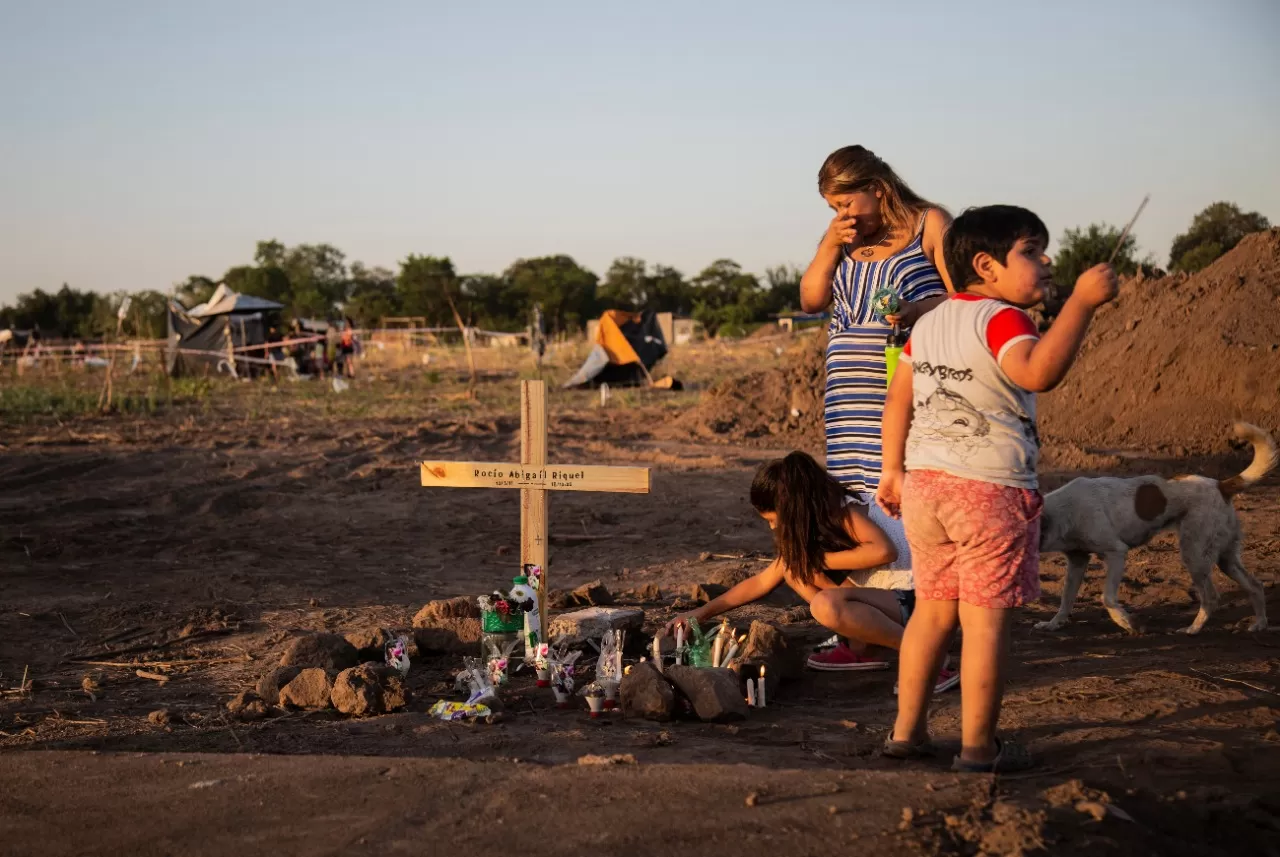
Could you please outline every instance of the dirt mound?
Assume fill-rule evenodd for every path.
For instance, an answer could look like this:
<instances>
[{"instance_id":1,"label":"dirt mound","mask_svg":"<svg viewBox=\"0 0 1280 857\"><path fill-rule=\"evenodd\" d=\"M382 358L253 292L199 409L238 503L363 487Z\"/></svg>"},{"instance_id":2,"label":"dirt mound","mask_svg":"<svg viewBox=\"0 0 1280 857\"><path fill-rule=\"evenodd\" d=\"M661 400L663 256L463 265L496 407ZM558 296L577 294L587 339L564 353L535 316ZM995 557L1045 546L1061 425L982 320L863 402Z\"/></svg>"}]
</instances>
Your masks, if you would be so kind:
<instances>
[{"instance_id":1,"label":"dirt mound","mask_svg":"<svg viewBox=\"0 0 1280 857\"><path fill-rule=\"evenodd\" d=\"M1203 271L1191 276L1177 274L1155 279L1134 278L1123 283L1117 300L1099 310L1081 353L1060 390L1040 397L1039 426L1047 441L1074 443L1093 450L1136 448L1161 450L1184 454L1222 448L1232 422L1241 418L1274 431L1280 420L1280 228L1247 236L1237 247Z\"/></svg>"},{"instance_id":2,"label":"dirt mound","mask_svg":"<svg viewBox=\"0 0 1280 857\"><path fill-rule=\"evenodd\" d=\"M825 384L825 366L826 332L805 336L790 350L782 367L754 372L719 383L704 394L698 406L682 418L681 425L697 435L737 441L772 437L820 451L824 445L823 418L823 395Z\"/></svg>"}]
</instances>

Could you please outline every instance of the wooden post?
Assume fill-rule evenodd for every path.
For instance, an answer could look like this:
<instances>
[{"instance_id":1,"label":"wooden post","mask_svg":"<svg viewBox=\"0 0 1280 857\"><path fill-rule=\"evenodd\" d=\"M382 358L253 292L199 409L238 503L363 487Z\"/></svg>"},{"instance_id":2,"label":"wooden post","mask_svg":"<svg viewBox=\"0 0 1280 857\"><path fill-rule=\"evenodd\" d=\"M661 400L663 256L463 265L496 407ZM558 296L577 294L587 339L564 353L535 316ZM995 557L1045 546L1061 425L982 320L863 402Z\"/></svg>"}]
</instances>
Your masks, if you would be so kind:
<instances>
[{"instance_id":1,"label":"wooden post","mask_svg":"<svg viewBox=\"0 0 1280 857\"><path fill-rule=\"evenodd\" d=\"M540 621L544 640L548 631L547 616L547 602L550 590L547 558L548 538L547 491L542 489L521 489L521 565L538 565L542 570L542 587L539 600ZM521 465L542 468L547 464L547 427L545 382L540 380L524 380L521 384Z\"/></svg>"}]
</instances>

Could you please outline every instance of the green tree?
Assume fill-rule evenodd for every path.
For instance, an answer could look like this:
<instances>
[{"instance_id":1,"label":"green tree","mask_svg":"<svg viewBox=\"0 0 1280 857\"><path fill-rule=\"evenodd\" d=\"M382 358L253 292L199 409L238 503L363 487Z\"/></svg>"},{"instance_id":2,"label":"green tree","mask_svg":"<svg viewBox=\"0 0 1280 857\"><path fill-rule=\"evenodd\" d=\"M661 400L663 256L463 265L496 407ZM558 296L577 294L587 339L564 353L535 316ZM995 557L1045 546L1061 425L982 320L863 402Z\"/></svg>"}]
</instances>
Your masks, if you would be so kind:
<instances>
[{"instance_id":1,"label":"green tree","mask_svg":"<svg viewBox=\"0 0 1280 857\"><path fill-rule=\"evenodd\" d=\"M1120 238L1121 230L1113 225L1093 223L1086 229L1067 229L1060 241L1060 247L1053 260L1054 280L1062 293L1069 293L1078 277L1086 270L1109 259ZM1140 263L1135 257L1137 247L1134 235L1128 234L1112 263L1118 274L1133 274L1138 271Z\"/></svg>"},{"instance_id":2,"label":"green tree","mask_svg":"<svg viewBox=\"0 0 1280 857\"><path fill-rule=\"evenodd\" d=\"M570 256L558 255L517 261L504 274L514 298L510 310L516 317L527 318L534 303L541 304L551 333L579 328L596 312L596 290L598 279L594 273L580 266Z\"/></svg>"},{"instance_id":3,"label":"green tree","mask_svg":"<svg viewBox=\"0 0 1280 857\"><path fill-rule=\"evenodd\" d=\"M349 316L361 327L375 327L383 317L400 315L400 303L396 288L395 273L380 267L368 268L356 261L351 267L351 279L348 291L349 296L344 308L344 313Z\"/></svg>"},{"instance_id":4,"label":"green tree","mask_svg":"<svg viewBox=\"0 0 1280 857\"><path fill-rule=\"evenodd\" d=\"M431 325L445 325L454 323L447 298L452 297L456 302L459 296L459 278L449 257L441 257L410 255L400 263L400 269L396 283L396 290L403 313L409 316L424 316Z\"/></svg>"},{"instance_id":5,"label":"green tree","mask_svg":"<svg viewBox=\"0 0 1280 857\"><path fill-rule=\"evenodd\" d=\"M292 288L287 274L281 268L273 266L264 267L247 265L233 267L224 274L222 282L230 289L239 293L277 302L287 307L293 303Z\"/></svg>"},{"instance_id":6,"label":"green tree","mask_svg":"<svg viewBox=\"0 0 1280 857\"><path fill-rule=\"evenodd\" d=\"M646 288L649 299L650 308L658 312L670 312L680 315L691 313L693 300L690 285L681 272L669 266L655 265L647 278Z\"/></svg>"},{"instance_id":7,"label":"green tree","mask_svg":"<svg viewBox=\"0 0 1280 857\"><path fill-rule=\"evenodd\" d=\"M696 276L692 281L693 317L702 323L710 334L717 334L723 326L726 334L741 335L744 326L760 317L765 309L765 293L754 275L743 272L740 265L732 260L721 259L714 262Z\"/></svg>"},{"instance_id":8,"label":"green tree","mask_svg":"<svg viewBox=\"0 0 1280 857\"><path fill-rule=\"evenodd\" d=\"M461 278L461 289L464 307L459 310L470 323L492 330L509 331L521 330L527 326L528 320L518 309L521 303L510 284L503 277L486 274L471 274Z\"/></svg>"},{"instance_id":9,"label":"green tree","mask_svg":"<svg viewBox=\"0 0 1280 857\"><path fill-rule=\"evenodd\" d=\"M649 278L646 272L646 264L643 260L632 257L621 257L613 261L597 291L597 298L602 308L613 308L633 310L646 309L650 299L649 288Z\"/></svg>"},{"instance_id":10,"label":"green tree","mask_svg":"<svg viewBox=\"0 0 1280 857\"><path fill-rule=\"evenodd\" d=\"M1236 246L1245 235L1270 228L1270 224L1267 218L1257 212L1242 212L1237 203L1215 202L1195 216L1188 231L1175 237L1170 249L1170 269L1176 271L1194 272L1205 268L1216 259Z\"/></svg>"},{"instance_id":11,"label":"green tree","mask_svg":"<svg viewBox=\"0 0 1280 857\"><path fill-rule=\"evenodd\" d=\"M344 253L329 244L310 245L306 244L296 245L285 252L283 262L277 266L266 263L272 260L271 254L262 255L260 243L260 268L279 267L287 275L290 291L289 305L295 316L330 317L336 310L336 306L346 301L348 278Z\"/></svg>"},{"instance_id":12,"label":"green tree","mask_svg":"<svg viewBox=\"0 0 1280 857\"><path fill-rule=\"evenodd\" d=\"M765 275L766 289L764 297L765 314L776 314L799 309L799 297L800 283L803 272L793 265L783 265L766 269Z\"/></svg>"}]
</instances>

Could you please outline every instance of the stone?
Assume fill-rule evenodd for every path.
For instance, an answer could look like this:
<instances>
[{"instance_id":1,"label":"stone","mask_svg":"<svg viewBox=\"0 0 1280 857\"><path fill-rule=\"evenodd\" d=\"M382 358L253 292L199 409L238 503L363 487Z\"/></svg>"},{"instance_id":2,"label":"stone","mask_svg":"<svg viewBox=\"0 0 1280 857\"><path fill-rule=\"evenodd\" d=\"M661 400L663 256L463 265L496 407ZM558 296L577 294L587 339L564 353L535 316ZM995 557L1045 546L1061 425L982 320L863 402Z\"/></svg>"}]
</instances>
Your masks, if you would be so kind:
<instances>
[{"instance_id":1,"label":"stone","mask_svg":"<svg viewBox=\"0 0 1280 857\"><path fill-rule=\"evenodd\" d=\"M340 672L334 682L331 694L331 700L334 707L344 714L356 716L365 716L383 713L382 691L378 674L367 663Z\"/></svg>"},{"instance_id":2,"label":"stone","mask_svg":"<svg viewBox=\"0 0 1280 857\"><path fill-rule=\"evenodd\" d=\"M780 680L799 677L803 672L807 651L798 638L804 629L796 630L797 639L792 643L787 633L770 624L758 620L753 621L740 656L740 665L749 677L754 677L761 666L767 667L770 691L774 690L774 683Z\"/></svg>"},{"instance_id":3,"label":"stone","mask_svg":"<svg viewBox=\"0 0 1280 857\"><path fill-rule=\"evenodd\" d=\"M251 721L263 719L269 715L269 706L258 695L255 691L246 690L234 697L227 705L228 711L236 718L243 721Z\"/></svg>"},{"instance_id":4,"label":"stone","mask_svg":"<svg viewBox=\"0 0 1280 857\"><path fill-rule=\"evenodd\" d=\"M552 609L565 609L574 606L572 598L570 593L561 589L552 589L548 595L547 606Z\"/></svg>"},{"instance_id":5,"label":"stone","mask_svg":"<svg viewBox=\"0 0 1280 857\"><path fill-rule=\"evenodd\" d=\"M699 719L708 722L726 722L745 719L748 714L748 707L737 675L732 670L721 668L700 668L673 665L665 668L665 675L692 703L694 712Z\"/></svg>"},{"instance_id":6,"label":"stone","mask_svg":"<svg viewBox=\"0 0 1280 857\"><path fill-rule=\"evenodd\" d=\"M675 691L669 681L651 663L645 662L634 666L629 673L623 676L619 688L619 697L624 714L662 722L673 719L676 707Z\"/></svg>"},{"instance_id":7,"label":"stone","mask_svg":"<svg viewBox=\"0 0 1280 857\"><path fill-rule=\"evenodd\" d=\"M373 661L382 662L385 656L385 646L394 639L392 634L384 628L373 626L350 632L345 635L345 640L355 648L361 661Z\"/></svg>"},{"instance_id":8,"label":"stone","mask_svg":"<svg viewBox=\"0 0 1280 857\"><path fill-rule=\"evenodd\" d=\"M169 709L161 709L150 712L148 716L148 721L152 724L158 726L167 726L173 718Z\"/></svg>"},{"instance_id":9,"label":"stone","mask_svg":"<svg viewBox=\"0 0 1280 857\"><path fill-rule=\"evenodd\" d=\"M629 590L621 594L626 600L641 603L656 603L662 601L662 596L661 591L658 585L654 583L648 583L636 588Z\"/></svg>"},{"instance_id":10,"label":"stone","mask_svg":"<svg viewBox=\"0 0 1280 857\"><path fill-rule=\"evenodd\" d=\"M708 576L707 581L712 584L725 587L726 589L731 588L752 576L751 572L745 569L739 568L726 568L717 571Z\"/></svg>"},{"instance_id":11,"label":"stone","mask_svg":"<svg viewBox=\"0 0 1280 857\"><path fill-rule=\"evenodd\" d=\"M724 585L713 583L691 584L684 596L699 605L708 603L728 591L728 587Z\"/></svg>"},{"instance_id":12,"label":"stone","mask_svg":"<svg viewBox=\"0 0 1280 857\"><path fill-rule=\"evenodd\" d=\"M357 665L360 659L356 649L340 635L329 633L315 633L296 638L287 648L280 661L280 666L295 666L303 668L318 668L332 670L341 670Z\"/></svg>"},{"instance_id":13,"label":"stone","mask_svg":"<svg viewBox=\"0 0 1280 857\"><path fill-rule=\"evenodd\" d=\"M256 688L257 694L261 699L271 702L278 701L280 690L302 671L300 667L289 666L287 667L276 667L270 670L259 679Z\"/></svg>"},{"instance_id":14,"label":"stone","mask_svg":"<svg viewBox=\"0 0 1280 857\"><path fill-rule=\"evenodd\" d=\"M281 707L309 710L319 710L328 708L331 702L332 680L328 672L321 668L309 668L303 670L281 689L278 702Z\"/></svg>"},{"instance_id":15,"label":"stone","mask_svg":"<svg viewBox=\"0 0 1280 857\"><path fill-rule=\"evenodd\" d=\"M415 616L414 636L419 652L423 654L473 654L478 652L482 631L481 619L475 618L446 618L430 620L430 624L418 626Z\"/></svg>"},{"instance_id":16,"label":"stone","mask_svg":"<svg viewBox=\"0 0 1280 857\"><path fill-rule=\"evenodd\" d=\"M392 712L405 708L408 704L410 696L404 679L396 668L383 664L373 665L374 672L378 675L382 693L383 709L387 712Z\"/></svg>"},{"instance_id":17,"label":"stone","mask_svg":"<svg viewBox=\"0 0 1280 857\"><path fill-rule=\"evenodd\" d=\"M415 614L412 624L414 628L431 626L435 620L471 618L480 618L480 609L476 600L468 597L458 597L429 602Z\"/></svg>"},{"instance_id":18,"label":"stone","mask_svg":"<svg viewBox=\"0 0 1280 857\"><path fill-rule=\"evenodd\" d=\"M586 607L593 606L608 606L614 603L613 596L600 580L596 580L576 588L570 594L570 598L573 605Z\"/></svg>"},{"instance_id":19,"label":"stone","mask_svg":"<svg viewBox=\"0 0 1280 857\"><path fill-rule=\"evenodd\" d=\"M599 640L607 630L622 630L635 635L643 628L645 614L642 609L631 607L590 607L577 611L559 615L552 620L546 638L554 643L567 643L571 646L583 645L588 640Z\"/></svg>"}]
</instances>

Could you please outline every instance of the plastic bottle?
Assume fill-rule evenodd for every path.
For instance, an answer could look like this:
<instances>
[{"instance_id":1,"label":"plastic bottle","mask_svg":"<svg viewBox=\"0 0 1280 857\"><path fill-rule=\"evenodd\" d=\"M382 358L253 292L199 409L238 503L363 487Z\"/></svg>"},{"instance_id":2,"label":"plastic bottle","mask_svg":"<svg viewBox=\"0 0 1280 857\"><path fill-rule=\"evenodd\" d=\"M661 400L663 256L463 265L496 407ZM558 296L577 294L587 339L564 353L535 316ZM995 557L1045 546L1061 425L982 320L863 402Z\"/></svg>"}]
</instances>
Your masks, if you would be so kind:
<instances>
[{"instance_id":1,"label":"plastic bottle","mask_svg":"<svg viewBox=\"0 0 1280 857\"><path fill-rule=\"evenodd\" d=\"M525 650L524 661L529 662L534 661L538 646L541 642L540 609L537 592L524 574L513 578L513 587L510 593L511 603L524 613L524 631Z\"/></svg>"}]
</instances>

